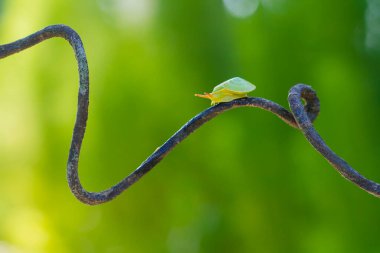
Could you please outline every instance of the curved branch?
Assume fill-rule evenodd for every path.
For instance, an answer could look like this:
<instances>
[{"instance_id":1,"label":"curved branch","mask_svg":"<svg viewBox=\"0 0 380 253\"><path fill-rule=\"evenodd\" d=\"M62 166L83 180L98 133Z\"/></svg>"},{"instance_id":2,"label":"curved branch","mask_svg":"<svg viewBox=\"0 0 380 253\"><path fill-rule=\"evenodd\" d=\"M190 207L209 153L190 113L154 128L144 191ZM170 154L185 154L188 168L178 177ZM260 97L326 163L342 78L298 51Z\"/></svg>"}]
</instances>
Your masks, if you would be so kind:
<instances>
[{"instance_id":1,"label":"curved branch","mask_svg":"<svg viewBox=\"0 0 380 253\"><path fill-rule=\"evenodd\" d=\"M344 160L332 151L331 149L324 141L315 129L310 119L303 109L301 98L305 98L311 100L318 100L315 93L310 86L299 84L292 87L289 92L288 99L290 107L300 129L311 144L343 177L352 182L369 193L377 197L380 197L380 185L377 183L366 178L354 169Z\"/></svg>"},{"instance_id":2,"label":"curved branch","mask_svg":"<svg viewBox=\"0 0 380 253\"><path fill-rule=\"evenodd\" d=\"M288 99L292 113L276 103L262 98L250 97L238 99L227 103L221 103L207 109L200 113L190 120L183 126L161 146L154 152L132 173L114 186L101 192L88 192L81 185L78 174L78 165L81 147L85 131L88 113L89 95L89 79L87 62L85 53L82 42L78 34L68 26L62 25L53 25L24 38L9 44L0 45L0 59L15 53L19 52L52 37L61 37L69 41L74 50L75 55L78 63L79 79L79 85L77 115L74 127L72 139L67 166L67 177L69 186L72 192L78 199L84 203L92 205L103 203L111 200L128 188L158 164L173 148L197 129L210 120L222 113L233 108L244 107L257 107L273 113L289 125L302 131L311 144L347 179L358 185L361 188L380 198L379 184L367 179L354 170L342 159L335 154L324 142L313 127L312 123L319 114L319 101L315 93L310 86L299 84L295 86L290 90ZM302 102L303 98L306 103L305 107Z\"/></svg>"}]
</instances>

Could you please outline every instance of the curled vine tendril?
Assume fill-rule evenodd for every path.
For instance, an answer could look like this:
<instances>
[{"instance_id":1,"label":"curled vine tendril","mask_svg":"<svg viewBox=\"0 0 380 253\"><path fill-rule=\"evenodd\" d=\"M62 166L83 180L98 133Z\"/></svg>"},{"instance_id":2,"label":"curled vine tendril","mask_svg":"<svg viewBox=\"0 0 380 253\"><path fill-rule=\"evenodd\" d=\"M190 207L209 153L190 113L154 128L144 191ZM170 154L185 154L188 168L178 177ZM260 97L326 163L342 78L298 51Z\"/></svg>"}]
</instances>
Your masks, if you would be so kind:
<instances>
[{"instance_id":1,"label":"curled vine tendril","mask_svg":"<svg viewBox=\"0 0 380 253\"><path fill-rule=\"evenodd\" d=\"M52 25L24 38L8 44L0 45L0 59L19 52L52 37L62 37L70 43L74 51L78 63L79 79L79 86L77 112L67 164L67 177L69 186L75 197L84 203L92 205L100 204L111 200L128 188L153 168L179 143L204 124L227 110L240 107L257 107L273 113L289 125L300 130L316 150L345 178L376 197L380 197L380 185L364 177L330 149L314 128L312 123L319 114L319 100L314 90L309 86L302 84L297 84L290 89L288 97L291 112L274 102L263 98L253 97L242 98L225 103L221 103L211 107L200 113L190 120L153 153L134 171L120 182L106 190L99 192L88 192L82 187L78 174L78 164L82 142L85 132L88 115L89 95L89 76L87 60L81 39L77 33L69 27L64 25ZM301 100L305 101L305 106Z\"/></svg>"}]
</instances>

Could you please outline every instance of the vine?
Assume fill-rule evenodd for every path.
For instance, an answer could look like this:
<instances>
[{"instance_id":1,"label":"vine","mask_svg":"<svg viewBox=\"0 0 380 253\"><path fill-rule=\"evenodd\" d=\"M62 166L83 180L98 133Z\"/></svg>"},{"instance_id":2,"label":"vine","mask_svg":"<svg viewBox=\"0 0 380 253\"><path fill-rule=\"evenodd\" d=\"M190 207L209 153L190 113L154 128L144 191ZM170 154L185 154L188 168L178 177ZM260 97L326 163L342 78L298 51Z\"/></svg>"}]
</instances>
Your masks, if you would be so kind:
<instances>
[{"instance_id":1,"label":"vine","mask_svg":"<svg viewBox=\"0 0 380 253\"><path fill-rule=\"evenodd\" d=\"M70 188L75 197L84 203L92 205L100 204L111 200L127 189L153 168L177 145L205 123L228 110L240 107L257 107L273 113L289 125L300 130L315 149L345 178L376 197L380 197L380 185L364 177L330 149L315 129L312 123L319 114L319 100L314 90L309 86L302 84L297 84L290 89L288 97L291 112L274 102L263 98L253 97L240 98L226 103L220 103L205 110L191 119L154 152L134 171L120 182L106 190L99 192L88 192L82 187L78 174L78 166L82 141L84 137L88 115L89 97L89 73L86 55L79 35L70 27L63 25L53 25L45 28L24 38L8 44L0 45L0 59L24 50L52 37L61 37L67 40L73 48L78 65L79 79L79 86L77 112L67 164L67 179ZM305 101L305 106L301 101Z\"/></svg>"}]
</instances>

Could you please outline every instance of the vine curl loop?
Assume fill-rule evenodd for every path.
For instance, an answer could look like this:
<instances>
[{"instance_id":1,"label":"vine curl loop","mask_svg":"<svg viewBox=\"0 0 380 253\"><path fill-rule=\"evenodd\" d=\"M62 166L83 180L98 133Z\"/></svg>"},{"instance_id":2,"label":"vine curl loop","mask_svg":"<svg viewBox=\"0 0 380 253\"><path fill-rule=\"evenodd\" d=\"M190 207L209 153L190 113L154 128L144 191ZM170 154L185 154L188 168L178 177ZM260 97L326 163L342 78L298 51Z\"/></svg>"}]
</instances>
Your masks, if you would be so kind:
<instances>
[{"instance_id":1,"label":"vine curl loop","mask_svg":"<svg viewBox=\"0 0 380 253\"><path fill-rule=\"evenodd\" d=\"M211 119L228 110L240 107L257 107L273 113L289 125L300 130L317 151L345 178L376 197L380 197L380 185L364 177L330 149L314 128L312 122L317 118L320 109L319 100L314 90L309 86L302 84L297 84L290 89L288 97L291 112L274 102L263 98L253 97L242 98L225 103L221 103L207 109L191 119L154 152L134 171L120 182L106 190L99 192L88 192L82 187L78 174L78 165L81 147L85 132L88 115L89 95L89 74L87 60L82 41L77 33L69 27L64 25L53 25L45 28L24 38L8 44L0 45L0 59L26 49L52 37L62 37L70 43L74 51L78 65L79 79L79 86L77 112L67 164L67 177L69 186L75 197L84 203L94 205L110 201L128 188L153 168L177 145L193 132ZM301 103L303 99L306 104Z\"/></svg>"}]
</instances>

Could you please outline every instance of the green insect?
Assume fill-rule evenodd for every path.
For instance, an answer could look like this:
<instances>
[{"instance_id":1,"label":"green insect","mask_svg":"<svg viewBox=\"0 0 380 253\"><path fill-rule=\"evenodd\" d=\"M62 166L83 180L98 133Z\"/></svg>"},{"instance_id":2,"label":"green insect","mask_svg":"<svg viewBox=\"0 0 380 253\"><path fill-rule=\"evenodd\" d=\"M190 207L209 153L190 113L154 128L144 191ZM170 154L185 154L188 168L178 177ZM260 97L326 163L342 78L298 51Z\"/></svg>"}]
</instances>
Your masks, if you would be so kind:
<instances>
[{"instance_id":1,"label":"green insect","mask_svg":"<svg viewBox=\"0 0 380 253\"><path fill-rule=\"evenodd\" d=\"M256 86L245 80L239 77L235 77L228 80L214 87L212 93L204 93L204 95L200 94L195 94L196 97L206 98L211 100L211 106L221 102L228 102L237 99L241 98L246 97L248 93L256 89Z\"/></svg>"}]
</instances>

